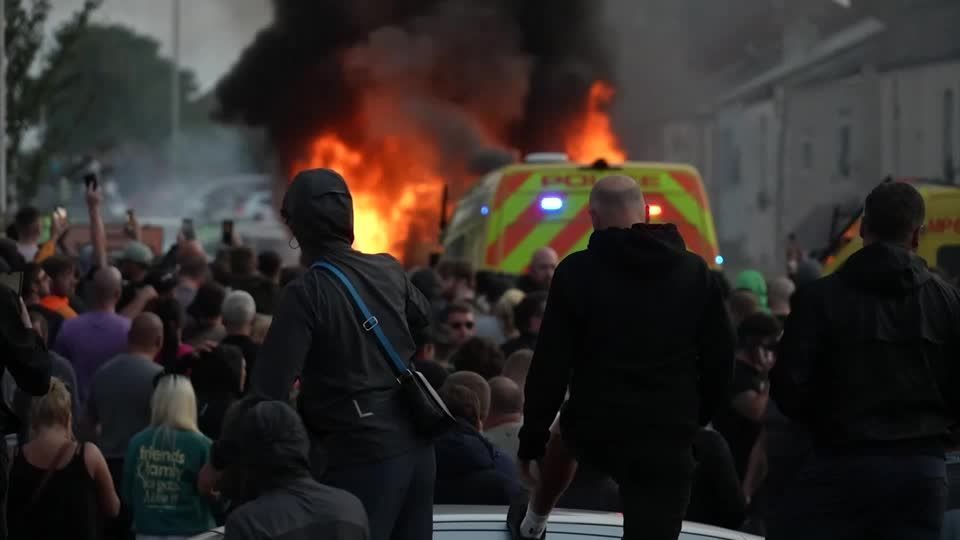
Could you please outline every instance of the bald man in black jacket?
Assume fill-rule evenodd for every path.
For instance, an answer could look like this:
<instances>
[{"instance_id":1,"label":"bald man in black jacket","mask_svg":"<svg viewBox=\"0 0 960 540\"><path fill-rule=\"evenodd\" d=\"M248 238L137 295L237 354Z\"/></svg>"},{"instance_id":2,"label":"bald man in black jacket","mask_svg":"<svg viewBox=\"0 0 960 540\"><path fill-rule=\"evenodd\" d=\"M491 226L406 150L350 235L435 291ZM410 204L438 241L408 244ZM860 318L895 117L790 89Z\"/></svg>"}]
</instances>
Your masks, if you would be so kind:
<instances>
[{"instance_id":1,"label":"bald man in black jacket","mask_svg":"<svg viewBox=\"0 0 960 540\"><path fill-rule=\"evenodd\" d=\"M676 540L688 503L693 475L692 445L700 426L706 425L726 400L734 359L734 339L720 289L703 259L687 251L675 225L645 224L645 203L637 182L623 175L601 179L590 194L590 210L594 228L587 250L570 255L556 268L533 361L526 382L526 400L519 452L523 472L537 486L525 514L520 507L512 508L509 523L515 538L541 538L547 516L572 477L574 459L582 461L613 477L620 487L624 520L624 538ZM569 399L560 414L558 431L550 429L569 389ZM533 474L532 461L539 465L539 475Z\"/></svg>"}]
</instances>

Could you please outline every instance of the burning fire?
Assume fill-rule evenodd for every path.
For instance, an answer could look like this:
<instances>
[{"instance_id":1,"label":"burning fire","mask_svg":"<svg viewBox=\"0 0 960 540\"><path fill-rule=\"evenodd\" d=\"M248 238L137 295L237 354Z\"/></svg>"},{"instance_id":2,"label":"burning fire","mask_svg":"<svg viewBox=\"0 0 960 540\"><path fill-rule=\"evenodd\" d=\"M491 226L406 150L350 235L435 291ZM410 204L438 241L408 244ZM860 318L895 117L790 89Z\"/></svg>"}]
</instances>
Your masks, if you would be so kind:
<instances>
[{"instance_id":1,"label":"burning fire","mask_svg":"<svg viewBox=\"0 0 960 540\"><path fill-rule=\"evenodd\" d=\"M337 171L347 180L353 197L354 213L355 249L368 253L388 253L398 258L403 259L406 240L416 222L425 218L435 223L441 201L443 181L432 170L432 151L405 138L387 137L378 144L378 148L354 149L334 134L325 134L312 141L309 154L305 159L294 163L293 171L315 168L329 168Z\"/></svg>"},{"instance_id":2,"label":"burning fire","mask_svg":"<svg viewBox=\"0 0 960 540\"><path fill-rule=\"evenodd\" d=\"M583 163L588 163L601 158L612 163L621 163L626 161L626 154L620 145L613 131L607 109L616 93L611 85L602 81L596 81L590 88L587 107L587 112L580 125L568 136L566 144L566 151L572 160Z\"/></svg>"},{"instance_id":3,"label":"burning fire","mask_svg":"<svg viewBox=\"0 0 960 540\"><path fill-rule=\"evenodd\" d=\"M306 157L292 163L292 173L311 168L330 168L342 174L350 186L354 205L355 249L369 253L388 253L402 260L416 247L407 241L418 234L433 240L440 210L444 181L440 175L434 148L416 136L389 135L371 143L352 145L334 133L328 132L311 141ZM627 159L613 132L607 109L614 95L614 88L599 80L590 87L586 113L567 138L566 151L573 161L587 163L602 158L613 163L621 163Z\"/></svg>"}]
</instances>

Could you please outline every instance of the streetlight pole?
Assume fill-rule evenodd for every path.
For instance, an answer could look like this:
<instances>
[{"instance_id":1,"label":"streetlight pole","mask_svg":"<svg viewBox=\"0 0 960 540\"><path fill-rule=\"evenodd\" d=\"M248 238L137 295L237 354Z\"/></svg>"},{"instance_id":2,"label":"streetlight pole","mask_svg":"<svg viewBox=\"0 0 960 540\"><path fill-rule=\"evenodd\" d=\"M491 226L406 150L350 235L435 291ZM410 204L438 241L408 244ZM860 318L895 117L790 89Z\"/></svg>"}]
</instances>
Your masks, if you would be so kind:
<instances>
[{"instance_id":1,"label":"streetlight pole","mask_svg":"<svg viewBox=\"0 0 960 540\"><path fill-rule=\"evenodd\" d=\"M181 89L179 72L180 68L180 46L181 0L172 0L172 46L170 107L170 148L169 165L171 177L176 177L178 165L178 141L180 128L181 108Z\"/></svg>"},{"instance_id":2,"label":"streetlight pole","mask_svg":"<svg viewBox=\"0 0 960 540\"><path fill-rule=\"evenodd\" d=\"M7 69L5 42L6 25L5 20L5 2L0 1L0 218L6 221L7 207L7 146L8 142L6 137L7 105L6 99L7 93L6 75Z\"/></svg>"}]
</instances>

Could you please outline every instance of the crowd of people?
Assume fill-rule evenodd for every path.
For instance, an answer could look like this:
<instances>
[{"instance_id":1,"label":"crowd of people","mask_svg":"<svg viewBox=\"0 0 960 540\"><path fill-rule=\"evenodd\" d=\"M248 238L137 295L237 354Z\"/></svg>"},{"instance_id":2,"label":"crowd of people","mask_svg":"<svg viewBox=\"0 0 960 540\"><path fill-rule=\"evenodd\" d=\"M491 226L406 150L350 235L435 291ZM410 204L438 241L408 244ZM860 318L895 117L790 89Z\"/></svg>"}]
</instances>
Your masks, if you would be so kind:
<instances>
[{"instance_id":1,"label":"crowd of people","mask_svg":"<svg viewBox=\"0 0 960 540\"><path fill-rule=\"evenodd\" d=\"M960 418L952 385L960 294L926 270L908 248L922 225L922 203L900 186L878 188L867 202L867 248L837 275L821 280L818 263L802 258L782 277L745 270L731 281L686 250L675 226L644 224L642 195L634 180L613 176L598 182L590 199L595 231L588 249L562 261L548 246L535 252L524 275L517 277L476 269L464 261L442 259L435 267L405 270L392 257L354 252L352 202L345 181L333 171L315 169L296 176L280 212L303 254L304 267L283 268L277 254L227 244L210 258L196 241L184 237L159 257L135 238L111 260L99 211L100 193L88 190L92 249L69 254L55 240L38 246L38 212L22 209L0 251L0 263L24 274L21 300L3 290L5 374L2 397L6 433L15 435L6 491L9 538L187 538L226 523L226 538L422 539L431 537L433 504L509 506L508 524L514 538L542 538L553 507L624 513L626 538L676 539L682 519L781 538L933 538L943 520L946 436ZM428 434L419 420L424 402L441 403L449 422L443 430ZM410 384L389 360L393 354L427 382Z\"/></svg>"}]
</instances>

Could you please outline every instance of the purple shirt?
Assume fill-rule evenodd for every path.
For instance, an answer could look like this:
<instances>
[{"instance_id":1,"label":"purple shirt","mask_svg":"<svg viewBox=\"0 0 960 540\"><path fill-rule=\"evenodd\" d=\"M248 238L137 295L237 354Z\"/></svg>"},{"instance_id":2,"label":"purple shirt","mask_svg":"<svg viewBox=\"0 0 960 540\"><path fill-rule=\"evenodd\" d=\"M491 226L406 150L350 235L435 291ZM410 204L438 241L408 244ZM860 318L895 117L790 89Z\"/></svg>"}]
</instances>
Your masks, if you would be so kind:
<instances>
[{"instance_id":1,"label":"purple shirt","mask_svg":"<svg viewBox=\"0 0 960 540\"><path fill-rule=\"evenodd\" d=\"M96 371L106 362L127 349L127 336L132 322L125 317L110 312L89 312L64 322L52 348L71 362L76 373L80 400L85 403Z\"/></svg>"}]
</instances>

